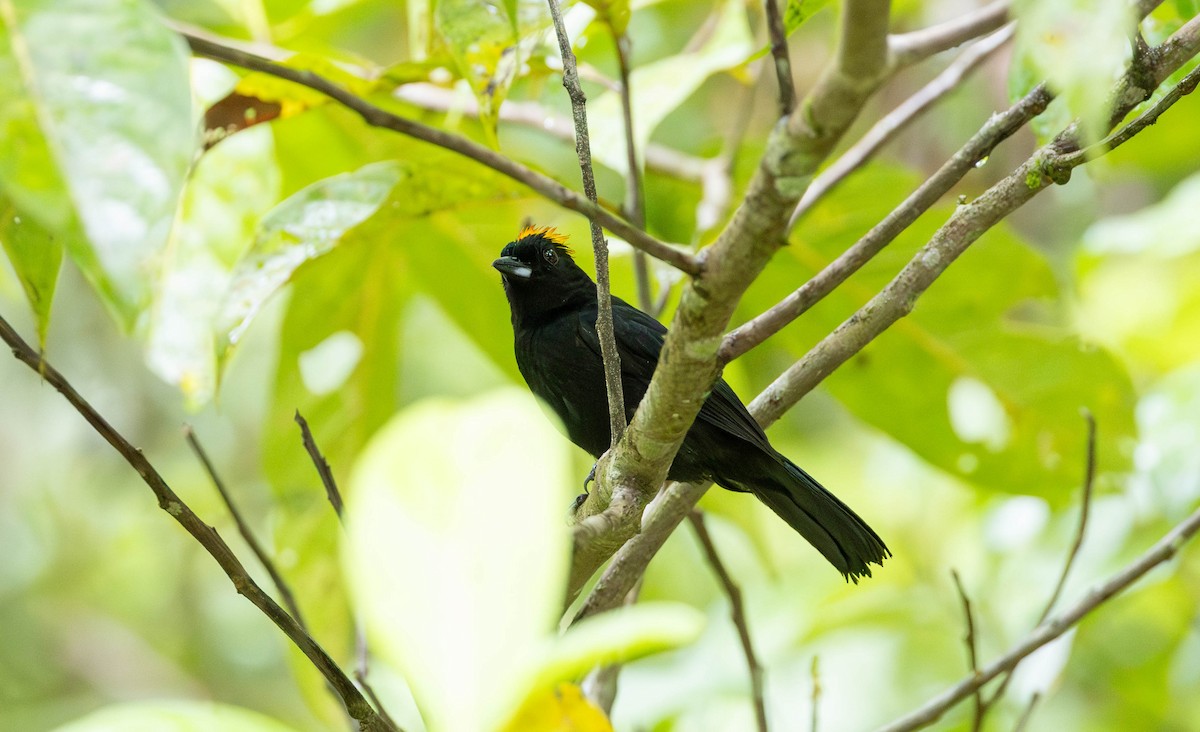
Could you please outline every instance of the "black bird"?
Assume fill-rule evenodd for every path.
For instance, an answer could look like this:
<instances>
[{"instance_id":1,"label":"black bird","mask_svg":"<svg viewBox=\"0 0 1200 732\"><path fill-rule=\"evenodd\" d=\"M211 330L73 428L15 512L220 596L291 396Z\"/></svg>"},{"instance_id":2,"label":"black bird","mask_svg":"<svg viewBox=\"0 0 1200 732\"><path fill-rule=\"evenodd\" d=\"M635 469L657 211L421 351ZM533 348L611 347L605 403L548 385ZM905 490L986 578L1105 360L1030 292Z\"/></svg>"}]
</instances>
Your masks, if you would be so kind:
<instances>
[{"instance_id":1,"label":"black bird","mask_svg":"<svg viewBox=\"0 0 1200 732\"><path fill-rule=\"evenodd\" d=\"M492 264L501 274L514 328L516 362L531 391L550 406L565 425L570 440L597 458L610 447L610 427L602 358L595 326L597 313L596 290L592 279L574 262L564 236L550 228L526 227ZM849 580L871 575L870 563L880 564L890 553L883 541L857 514L805 472L773 448L766 435L728 384L720 378L703 404L668 473L670 480L694 482L707 478L731 490L754 494L814 546ZM620 360L626 418L630 419L651 381L667 329L651 316L613 296L614 332Z\"/></svg>"}]
</instances>

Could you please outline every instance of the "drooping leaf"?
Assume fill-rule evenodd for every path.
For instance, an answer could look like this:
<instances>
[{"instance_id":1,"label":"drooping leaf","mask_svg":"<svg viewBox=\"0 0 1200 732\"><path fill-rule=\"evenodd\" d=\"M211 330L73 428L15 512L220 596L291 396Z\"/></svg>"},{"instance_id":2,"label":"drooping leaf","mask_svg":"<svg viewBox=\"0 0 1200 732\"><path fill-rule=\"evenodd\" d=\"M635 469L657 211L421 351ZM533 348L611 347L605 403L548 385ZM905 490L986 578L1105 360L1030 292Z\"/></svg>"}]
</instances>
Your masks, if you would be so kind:
<instances>
[{"instance_id":1,"label":"drooping leaf","mask_svg":"<svg viewBox=\"0 0 1200 732\"><path fill-rule=\"evenodd\" d=\"M434 26L454 61L461 76L468 81L476 97L485 129L494 132L499 108L516 76L520 61L516 18L505 7L516 3L498 3L487 0L439 0L434 7Z\"/></svg>"},{"instance_id":2,"label":"drooping leaf","mask_svg":"<svg viewBox=\"0 0 1200 732\"><path fill-rule=\"evenodd\" d=\"M158 256L168 234L180 186L195 145L186 49L178 36L168 30L152 7L139 0L31 0L0 5L0 116L6 133L0 136L0 184L20 215L29 217L62 240L69 253L125 328L132 327L147 303Z\"/></svg>"},{"instance_id":3,"label":"drooping leaf","mask_svg":"<svg viewBox=\"0 0 1200 732\"><path fill-rule=\"evenodd\" d=\"M29 218L22 219L12 202L0 194L0 244L6 253L21 284L34 315L37 328L39 346L44 347L49 324L50 312L62 257L62 247L49 232L34 220Z\"/></svg>"},{"instance_id":4,"label":"drooping leaf","mask_svg":"<svg viewBox=\"0 0 1200 732\"><path fill-rule=\"evenodd\" d=\"M225 350L234 345L266 300L288 281L298 266L330 251L347 231L372 216L387 199L393 188L410 173L396 162L382 162L365 166L357 171L332 177L308 187L282 202L263 218L254 245L237 266L227 294L220 308L216 326Z\"/></svg>"},{"instance_id":5,"label":"drooping leaf","mask_svg":"<svg viewBox=\"0 0 1200 732\"><path fill-rule=\"evenodd\" d=\"M179 215L164 253L161 280L156 288L145 346L147 363L162 379L178 387L189 405L195 408L210 401L218 383L215 325L222 299L230 286L238 262L253 241L260 217L276 202L280 184L270 129L260 128L230 140L201 157L184 190Z\"/></svg>"}]
</instances>

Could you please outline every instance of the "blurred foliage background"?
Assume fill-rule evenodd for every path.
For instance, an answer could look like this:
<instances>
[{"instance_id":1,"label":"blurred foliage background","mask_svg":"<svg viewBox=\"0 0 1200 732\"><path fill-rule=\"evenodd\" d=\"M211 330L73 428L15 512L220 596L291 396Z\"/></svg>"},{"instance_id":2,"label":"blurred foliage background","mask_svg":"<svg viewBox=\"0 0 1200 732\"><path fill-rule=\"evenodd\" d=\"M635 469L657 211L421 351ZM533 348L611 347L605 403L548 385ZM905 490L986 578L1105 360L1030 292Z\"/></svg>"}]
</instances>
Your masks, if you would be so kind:
<instances>
[{"instance_id":1,"label":"blurred foliage background","mask_svg":"<svg viewBox=\"0 0 1200 732\"><path fill-rule=\"evenodd\" d=\"M32 0L0 4L0 216L0 310L105 416L148 455L176 490L249 560L220 501L183 440L181 426L191 423L292 585L315 636L347 667L354 657L353 614L338 548L344 539L291 418L300 409L344 486L367 441L395 414L463 400L495 418L493 391L518 384L506 304L491 261L526 219L571 233L584 266L591 267L586 223L470 160L365 124L349 110L276 80L193 59L163 19L297 55L288 64L325 72L386 109L468 136L577 188L575 152L545 119L570 115L542 2L339 0ZM977 608L981 658L994 657L1032 628L1058 576L1078 518L1088 408L1098 421L1100 471L1088 536L1063 598L1068 602L1143 550L1200 501L1200 174L1200 98L1183 99L1152 129L1038 198L971 248L902 321L826 381L770 431L773 443L856 508L896 553L874 579L849 586L768 510L747 497L712 490L702 503L721 553L743 588L774 730L807 729L815 696L822 731L870 729L910 709L966 673L962 612L948 572L956 568ZM211 724L220 729L338 729L343 723L319 676L156 505L137 477L58 396L15 360L0 365L0 730L46 730L121 701L214 700L267 715ZM622 201L626 179L613 33L628 33L638 141L677 150L692 165L732 152L735 201L775 120L774 78L761 72L765 38L761 7L732 0L654 0L568 6L590 106L601 198ZM1009 730L1035 693L1041 697L1029 729L1200 729L1200 553L1191 548L1022 666L989 724ZM859 238L1041 69L1036 41L1000 54L807 215L740 305L738 323L769 307ZM612 720L618 730L751 730L750 688L725 597L689 530L679 530L648 570L642 598L689 605L708 619L697 640L627 665ZM863 270L793 325L727 368L726 377L747 401L879 289L947 217L954 199L934 208ZM728 213L696 217L704 192L694 168L649 163L645 177L647 230L692 247L712 241ZM831 51L837 3L791 2L792 57L799 90L810 87ZM278 104L279 119L240 131L200 154L201 113L233 90ZM1029 155L1033 130L1007 141L954 191L971 199ZM894 1L893 30L912 30L971 11L971 1ZM410 730L421 729L408 688L386 651L371 673L393 714ZM531 419L510 429L529 436L529 453L569 462L568 481L585 475L591 461ZM865 111L860 132L948 63L941 57L901 73ZM1197 11L1193 2L1165 2L1143 26L1148 40L1161 39ZM634 300L631 250L613 241L613 292ZM533 500L519 482L484 474L500 504ZM532 125L503 121L504 104L540 104ZM669 319L677 276L653 266ZM1109 27L1065 45L1077 64ZM1087 113L1093 100L1081 91L1052 120ZM940 725L968 729L969 704ZM1094 67L1058 80L1087 89ZM497 599L519 613L528 595ZM118 716L91 729L127 729Z\"/></svg>"}]
</instances>

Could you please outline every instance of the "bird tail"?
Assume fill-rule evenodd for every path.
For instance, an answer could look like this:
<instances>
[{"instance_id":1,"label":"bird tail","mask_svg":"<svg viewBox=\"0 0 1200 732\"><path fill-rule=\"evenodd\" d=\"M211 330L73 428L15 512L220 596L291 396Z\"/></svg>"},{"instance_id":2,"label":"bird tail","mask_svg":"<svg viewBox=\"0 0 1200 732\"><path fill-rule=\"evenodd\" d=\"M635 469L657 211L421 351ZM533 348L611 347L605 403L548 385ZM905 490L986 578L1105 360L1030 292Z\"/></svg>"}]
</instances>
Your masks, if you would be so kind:
<instances>
[{"instance_id":1,"label":"bird tail","mask_svg":"<svg viewBox=\"0 0 1200 732\"><path fill-rule=\"evenodd\" d=\"M811 544L848 579L857 583L859 577L871 575L870 563L880 565L891 553L882 540L856 513L808 474L785 457L776 452L772 465L752 482L735 481L725 485L735 490L753 493Z\"/></svg>"}]
</instances>

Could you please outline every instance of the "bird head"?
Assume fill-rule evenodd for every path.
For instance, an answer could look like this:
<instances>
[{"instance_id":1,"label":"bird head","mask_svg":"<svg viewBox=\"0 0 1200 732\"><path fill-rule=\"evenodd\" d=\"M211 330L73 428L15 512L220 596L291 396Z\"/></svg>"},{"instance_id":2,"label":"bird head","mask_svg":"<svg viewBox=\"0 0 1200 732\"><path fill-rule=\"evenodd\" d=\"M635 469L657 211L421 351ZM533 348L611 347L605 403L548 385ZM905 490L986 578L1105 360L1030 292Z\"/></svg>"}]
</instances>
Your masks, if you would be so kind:
<instances>
[{"instance_id":1,"label":"bird head","mask_svg":"<svg viewBox=\"0 0 1200 732\"><path fill-rule=\"evenodd\" d=\"M521 316L546 313L565 305L589 298L594 302L595 294L593 281L573 260L572 251L566 244L566 236L549 227L530 227L522 230L514 241L507 244L492 265L502 274L502 281L515 319Z\"/></svg>"}]
</instances>

